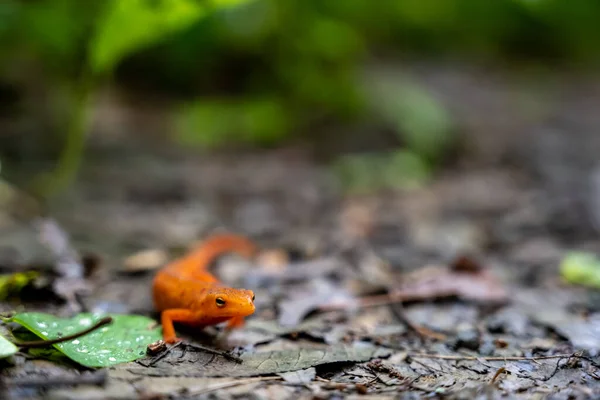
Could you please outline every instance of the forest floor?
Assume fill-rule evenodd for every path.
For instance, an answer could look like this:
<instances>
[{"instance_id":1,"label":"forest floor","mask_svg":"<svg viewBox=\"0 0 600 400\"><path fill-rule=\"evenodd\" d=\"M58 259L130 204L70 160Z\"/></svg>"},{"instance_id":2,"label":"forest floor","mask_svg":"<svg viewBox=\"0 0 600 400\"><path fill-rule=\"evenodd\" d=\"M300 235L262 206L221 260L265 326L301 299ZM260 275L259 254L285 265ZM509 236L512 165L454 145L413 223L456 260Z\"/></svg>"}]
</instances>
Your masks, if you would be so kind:
<instances>
[{"instance_id":1,"label":"forest floor","mask_svg":"<svg viewBox=\"0 0 600 400\"><path fill-rule=\"evenodd\" d=\"M248 236L264 250L252 264L233 257L222 258L213 269L227 284L256 291L256 312L243 328L227 334L217 327L200 333L182 329L183 343L136 361L96 370L68 363L38 359L20 352L2 370L4 398L94 399L233 398L277 399L386 398L600 398L600 298L596 292L563 283L558 266L570 250L600 251L597 228L600 218L600 199L595 158L600 117L594 109L600 94L597 84L571 79L568 85L532 89L544 102L544 111L528 119L517 113L522 107L511 100L523 81L480 72L418 69L422 80L441 95L454 100L454 111L476 148L467 159L443 170L425 188L404 192L341 195L325 168L314 162L300 147L259 152L243 151L199 157L190 152L146 143L140 135L131 144L99 145L90 154L75 185L50 207L50 215L70 237L70 244L96 266L86 279L90 292L75 299L84 311L153 316L150 287L155 269L210 233L224 229ZM18 254L23 264L33 265L45 256L31 224L15 220L6 209L0 239L0 255L4 261ZM28 311L68 312L54 301L20 302L1 303L3 312L23 307Z\"/></svg>"}]
</instances>

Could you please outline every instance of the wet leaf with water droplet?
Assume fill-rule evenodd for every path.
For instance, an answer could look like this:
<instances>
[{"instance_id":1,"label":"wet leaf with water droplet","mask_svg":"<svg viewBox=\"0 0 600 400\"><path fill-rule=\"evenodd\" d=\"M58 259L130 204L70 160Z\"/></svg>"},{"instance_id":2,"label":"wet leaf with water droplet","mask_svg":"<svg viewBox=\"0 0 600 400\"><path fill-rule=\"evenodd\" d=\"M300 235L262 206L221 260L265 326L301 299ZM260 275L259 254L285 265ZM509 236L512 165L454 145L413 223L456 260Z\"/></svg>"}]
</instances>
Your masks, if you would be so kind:
<instances>
[{"instance_id":1,"label":"wet leaf with water droplet","mask_svg":"<svg viewBox=\"0 0 600 400\"><path fill-rule=\"evenodd\" d=\"M111 315L113 322L109 325L100 328L78 338L52 345L75 362L88 367L106 367L121 363L133 361L145 356L147 345L162 338L160 326L153 328L155 321L146 317L135 315ZM62 319L49 314L32 312L18 314L13 317L11 321L18 323L45 340L54 339L79 332L93 325L105 315L85 313L80 314L70 319Z\"/></svg>"}]
</instances>

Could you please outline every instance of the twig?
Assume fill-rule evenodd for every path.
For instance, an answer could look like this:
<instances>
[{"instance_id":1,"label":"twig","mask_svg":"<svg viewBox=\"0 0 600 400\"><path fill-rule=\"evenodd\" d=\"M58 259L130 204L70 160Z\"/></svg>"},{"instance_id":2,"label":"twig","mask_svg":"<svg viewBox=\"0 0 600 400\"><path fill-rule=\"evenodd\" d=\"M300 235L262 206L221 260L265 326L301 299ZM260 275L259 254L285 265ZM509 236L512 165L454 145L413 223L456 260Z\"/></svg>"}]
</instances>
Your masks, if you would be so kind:
<instances>
[{"instance_id":1,"label":"twig","mask_svg":"<svg viewBox=\"0 0 600 400\"><path fill-rule=\"evenodd\" d=\"M494 375L491 381L492 386L493 385L501 374L506 372L507 371L505 367L502 367L498 369Z\"/></svg>"},{"instance_id":2,"label":"twig","mask_svg":"<svg viewBox=\"0 0 600 400\"><path fill-rule=\"evenodd\" d=\"M416 353L408 353L407 356L414 358L428 358L433 359L454 360L458 361L465 360L479 361L477 360L496 361L532 361L552 359L573 358L579 358L590 362L598 367L597 363L587 357L575 354L564 354L544 356L535 356L531 357L521 356L511 356L507 357L495 356L459 356L438 354Z\"/></svg>"},{"instance_id":3,"label":"twig","mask_svg":"<svg viewBox=\"0 0 600 400\"><path fill-rule=\"evenodd\" d=\"M153 366L159 361L166 357L169 354L175 349L181 346L183 343L181 340L173 345L168 347L158 354L149 360L147 363L142 360L137 360L136 363L145 367L149 367Z\"/></svg>"},{"instance_id":4,"label":"twig","mask_svg":"<svg viewBox=\"0 0 600 400\"><path fill-rule=\"evenodd\" d=\"M87 334L105 325L112 323L113 319L110 317L104 317L97 322L93 325L89 327L82 331L69 335L54 339L48 340L32 341L16 343L14 344L20 347L27 348L44 347L67 341L78 338Z\"/></svg>"},{"instance_id":5,"label":"twig","mask_svg":"<svg viewBox=\"0 0 600 400\"><path fill-rule=\"evenodd\" d=\"M222 389L249 384L267 381L271 381L282 380L282 378L278 376L264 376L266 377L261 377L242 379L225 382L208 387L188 394L195 397L201 395Z\"/></svg>"},{"instance_id":6,"label":"twig","mask_svg":"<svg viewBox=\"0 0 600 400\"><path fill-rule=\"evenodd\" d=\"M190 348L193 349L200 350L208 353L217 355L225 358L231 361L235 362L239 364L243 363L243 360L239 357L230 354L226 352L224 352L199 345L186 343L185 346Z\"/></svg>"},{"instance_id":7,"label":"twig","mask_svg":"<svg viewBox=\"0 0 600 400\"><path fill-rule=\"evenodd\" d=\"M558 371L560 367L560 363L562 359L558 359L555 367L553 371L549 376L542 379L542 381L548 381L554 377Z\"/></svg>"},{"instance_id":8,"label":"twig","mask_svg":"<svg viewBox=\"0 0 600 400\"><path fill-rule=\"evenodd\" d=\"M399 301L394 304L389 304L392 312L400 322L404 323L408 328L416 333L423 339L428 338L436 340L442 341L446 339L446 335L439 333L433 331L423 326L416 324L410 320L410 318L406 315L406 311L402 302L403 301Z\"/></svg>"},{"instance_id":9,"label":"twig","mask_svg":"<svg viewBox=\"0 0 600 400\"><path fill-rule=\"evenodd\" d=\"M327 379L323 378L317 376L315 379L316 381L324 383L324 387L328 389L338 390L342 391L345 390L356 391L360 394L366 394L368 390L367 386L371 384L379 378L376 377L364 384L356 383L348 383L332 381Z\"/></svg>"},{"instance_id":10,"label":"twig","mask_svg":"<svg viewBox=\"0 0 600 400\"><path fill-rule=\"evenodd\" d=\"M442 369L435 368L424 363L419 361L413 360L414 362L431 371L442 373L442 374L446 372Z\"/></svg>"}]
</instances>

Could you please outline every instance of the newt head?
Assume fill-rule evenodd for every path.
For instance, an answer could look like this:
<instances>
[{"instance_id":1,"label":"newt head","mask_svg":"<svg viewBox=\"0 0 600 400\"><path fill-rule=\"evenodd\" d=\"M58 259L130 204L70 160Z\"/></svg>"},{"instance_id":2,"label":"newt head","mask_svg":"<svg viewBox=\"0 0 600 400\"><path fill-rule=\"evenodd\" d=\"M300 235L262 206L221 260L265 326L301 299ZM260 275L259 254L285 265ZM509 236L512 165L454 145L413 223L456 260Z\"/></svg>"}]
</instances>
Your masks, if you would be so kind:
<instances>
[{"instance_id":1,"label":"newt head","mask_svg":"<svg viewBox=\"0 0 600 400\"><path fill-rule=\"evenodd\" d=\"M202 302L202 309L212 316L221 318L240 317L245 317L255 313L255 307L254 302L255 296L252 290L228 288L224 287L218 287L209 290Z\"/></svg>"}]
</instances>

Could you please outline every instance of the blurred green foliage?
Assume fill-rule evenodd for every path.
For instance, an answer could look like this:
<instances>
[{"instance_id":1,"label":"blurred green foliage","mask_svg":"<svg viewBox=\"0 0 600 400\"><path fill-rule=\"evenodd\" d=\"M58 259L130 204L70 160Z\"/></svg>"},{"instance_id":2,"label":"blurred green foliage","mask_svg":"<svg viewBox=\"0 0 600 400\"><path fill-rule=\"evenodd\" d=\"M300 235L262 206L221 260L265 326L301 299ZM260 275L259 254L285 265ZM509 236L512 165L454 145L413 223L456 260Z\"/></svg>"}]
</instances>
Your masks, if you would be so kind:
<instances>
[{"instance_id":1,"label":"blurred green foliage","mask_svg":"<svg viewBox=\"0 0 600 400\"><path fill-rule=\"evenodd\" d=\"M387 187L404 181L393 171L412 169L410 182L426 177L452 143L453 122L444 105L423 87L397 71L390 74L370 73L370 67L417 54L422 57L471 58L493 62L517 61L596 66L600 58L597 42L600 35L600 2L593 0L515 0L493 1L469 0L245 0L2 0L0 10L0 83L18 80L18 71L31 71L26 66L35 65L36 76L58 92L66 86L72 88L71 128L56 129L60 138L66 136L68 158L81 153L82 141L71 140L83 131L79 106L108 77L123 86L140 87L179 97L180 105L174 119L175 137L185 144L212 147L233 143L271 145L312 134L316 127L348 124L367 120L374 129L393 130L398 138L397 148L375 160L369 155L353 155L340 160L338 167L352 187L366 187L375 182L388 182ZM66 162L62 169L73 169L77 162ZM393 172L381 172L383 164Z\"/></svg>"},{"instance_id":2,"label":"blurred green foliage","mask_svg":"<svg viewBox=\"0 0 600 400\"><path fill-rule=\"evenodd\" d=\"M600 261L595 254L581 251L570 251L565 254L560 264L560 274L564 280L572 284L587 286L596 289L600 289Z\"/></svg>"}]
</instances>

